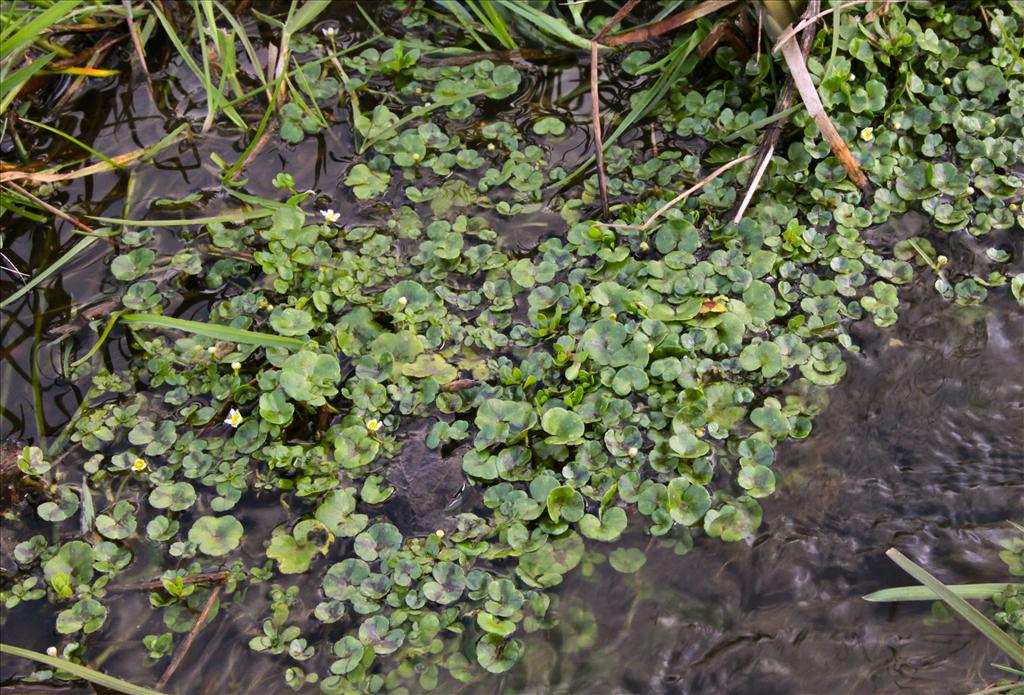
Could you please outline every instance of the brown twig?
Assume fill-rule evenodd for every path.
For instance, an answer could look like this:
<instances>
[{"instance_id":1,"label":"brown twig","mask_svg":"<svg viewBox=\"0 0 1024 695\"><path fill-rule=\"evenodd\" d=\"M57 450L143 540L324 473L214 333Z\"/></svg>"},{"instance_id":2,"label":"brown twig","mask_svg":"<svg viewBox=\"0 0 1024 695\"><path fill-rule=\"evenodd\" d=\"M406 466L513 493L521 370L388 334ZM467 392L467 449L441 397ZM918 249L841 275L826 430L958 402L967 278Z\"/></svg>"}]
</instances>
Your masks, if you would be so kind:
<instances>
[{"instance_id":1,"label":"brown twig","mask_svg":"<svg viewBox=\"0 0 1024 695\"><path fill-rule=\"evenodd\" d=\"M174 655L172 660L155 686L156 690L162 690L178 668L191 647L198 633L201 629L218 597L223 585L218 582L212 589L194 625Z\"/></svg>"},{"instance_id":2,"label":"brown twig","mask_svg":"<svg viewBox=\"0 0 1024 695\"><path fill-rule=\"evenodd\" d=\"M117 19L104 22L73 24L55 24L48 27L45 30L47 34L92 33L91 32L107 30L116 28L122 23L123 19Z\"/></svg>"},{"instance_id":3,"label":"brown twig","mask_svg":"<svg viewBox=\"0 0 1024 695\"><path fill-rule=\"evenodd\" d=\"M608 46L612 46L643 42L657 37L734 3L737 0L705 0L704 2L651 25L608 37L603 43Z\"/></svg>"},{"instance_id":4,"label":"brown twig","mask_svg":"<svg viewBox=\"0 0 1024 695\"><path fill-rule=\"evenodd\" d=\"M639 0L629 0L594 37L590 44L591 52L590 75L590 87L592 126L596 150L596 162L602 217L607 218L609 211L609 201L607 179L604 163L603 140L600 116L599 64L599 42L605 35L628 15L639 2Z\"/></svg>"},{"instance_id":5,"label":"brown twig","mask_svg":"<svg viewBox=\"0 0 1024 695\"><path fill-rule=\"evenodd\" d=\"M789 119L785 117L771 124L766 132L759 150L759 161L744 198L733 219L734 224L740 222L766 170L780 139L784 128ZM789 109L795 100L796 92L793 78L791 74L774 109L774 114L779 114ZM805 31L800 37L800 51L805 60L808 55L817 31ZM819 0L815 0L810 3L805 11L804 17L811 15L821 18L821 14L817 12ZM804 26L804 21L799 23Z\"/></svg>"},{"instance_id":6,"label":"brown twig","mask_svg":"<svg viewBox=\"0 0 1024 695\"><path fill-rule=\"evenodd\" d=\"M456 393L469 388L480 385L482 383L475 379L457 379L442 386L442 391L449 393Z\"/></svg>"},{"instance_id":7,"label":"brown twig","mask_svg":"<svg viewBox=\"0 0 1024 695\"><path fill-rule=\"evenodd\" d=\"M143 73L145 77L150 95L155 104L155 94L149 70L146 61L143 47L133 18L133 14L130 0L122 0L126 11L126 17L130 36Z\"/></svg>"},{"instance_id":8,"label":"brown twig","mask_svg":"<svg viewBox=\"0 0 1024 695\"><path fill-rule=\"evenodd\" d=\"M644 231L658 218L667 211L686 198L699 190L726 171L743 162L755 157L757 153L751 153L736 158L720 167L684 191L657 210L650 218L641 225L619 224L602 224L602 226L613 228L630 229Z\"/></svg>"},{"instance_id":9,"label":"brown twig","mask_svg":"<svg viewBox=\"0 0 1024 695\"><path fill-rule=\"evenodd\" d=\"M716 24L697 48L698 59L703 60L714 50L723 38L727 40L736 52L739 59L745 61L749 59L751 54L749 48L730 20L722 20Z\"/></svg>"},{"instance_id":10,"label":"brown twig","mask_svg":"<svg viewBox=\"0 0 1024 695\"><path fill-rule=\"evenodd\" d=\"M162 580L155 580L146 582L122 584L110 584L105 587L105 591L112 592L145 591L163 589L164 585ZM231 576L229 571L216 571L189 576L181 578L183 585L189 585L201 583L214 582L221 583Z\"/></svg>"},{"instance_id":11,"label":"brown twig","mask_svg":"<svg viewBox=\"0 0 1024 695\"><path fill-rule=\"evenodd\" d=\"M639 4L640 0L628 0L594 37L594 41L600 41L626 17L630 14L635 7Z\"/></svg>"},{"instance_id":12,"label":"brown twig","mask_svg":"<svg viewBox=\"0 0 1024 695\"><path fill-rule=\"evenodd\" d=\"M81 222L65 212L42 200L12 181L7 180L5 185L31 200L38 205L52 214L70 223L82 231L89 234L95 234L95 230Z\"/></svg>"}]
</instances>

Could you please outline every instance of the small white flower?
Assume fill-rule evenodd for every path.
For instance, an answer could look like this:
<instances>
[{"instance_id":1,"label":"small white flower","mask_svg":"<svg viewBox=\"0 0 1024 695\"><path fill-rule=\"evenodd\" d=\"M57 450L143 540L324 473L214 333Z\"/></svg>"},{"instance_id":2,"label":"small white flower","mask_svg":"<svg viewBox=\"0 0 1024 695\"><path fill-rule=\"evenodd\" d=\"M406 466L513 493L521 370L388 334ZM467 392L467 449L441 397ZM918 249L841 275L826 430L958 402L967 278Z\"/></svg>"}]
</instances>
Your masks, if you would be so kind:
<instances>
[{"instance_id":1,"label":"small white flower","mask_svg":"<svg viewBox=\"0 0 1024 695\"><path fill-rule=\"evenodd\" d=\"M322 32L325 37L332 37L336 36L338 32L338 27L331 25L323 27Z\"/></svg>"},{"instance_id":2,"label":"small white flower","mask_svg":"<svg viewBox=\"0 0 1024 695\"><path fill-rule=\"evenodd\" d=\"M231 368L236 372L237 372L241 369L242 365L239 361L235 361L231 363Z\"/></svg>"},{"instance_id":3,"label":"small white flower","mask_svg":"<svg viewBox=\"0 0 1024 695\"><path fill-rule=\"evenodd\" d=\"M492 142L491 142L487 144L487 149L491 151L495 150L496 148L495 144Z\"/></svg>"},{"instance_id":4,"label":"small white flower","mask_svg":"<svg viewBox=\"0 0 1024 695\"><path fill-rule=\"evenodd\" d=\"M56 657L58 653L58 651L55 646L51 646L46 649L46 653L47 655L52 657Z\"/></svg>"},{"instance_id":5,"label":"small white flower","mask_svg":"<svg viewBox=\"0 0 1024 695\"><path fill-rule=\"evenodd\" d=\"M224 421L224 423L236 429L244 420L244 418L240 412L236 408L230 409L227 417Z\"/></svg>"},{"instance_id":6,"label":"small white flower","mask_svg":"<svg viewBox=\"0 0 1024 695\"><path fill-rule=\"evenodd\" d=\"M966 194L968 195L972 195L976 192L973 186L968 186L966 189Z\"/></svg>"},{"instance_id":7,"label":"small white flower","mask_svg":"<svg viewBox=\"0 0 1024 695\"><path fill-rule=\"evenodd\" d=\"M274 310L274 306L273 305L268 303L264 308L269 313L273 311Z\"/></svg>"},{"instance_id":8,"label":"small white flower","mask_svg":"<svg viewBox=\"0 0 1024 695\"><path fill-rule=\"evenodd\" d=\"M638 455L639 451L637 447L630 447L627 452L628 456L632 458L636 457Z\"/></svg>"},{"instance_id":9,"label":"small white flower","mask_svg":"<svg viewBox=\"0 0 1024 695\"><path fill-rule=\"evenodd\" d=\"M874 138L874 133L872 127L864 127L860 132L860 137L863 141L867 142L871 142Z\"/></svg>"},{"instance_id":10,"label":"small white flower","mask_svg":"<svg viewBox=\"0 0 1024 695\"><path fill-rule=\"evenodd\" d=\"M435 536L440 539L444 537L445 533L443 529L437 529L435 532Z\"/></svg>"},{"instance_id":11,"label":"small white flower","mask_svg":"<svg viewBox=\"0 0 1024 695\"><path fill-rule=\"evenodd\" d=\"M132 461L131 467L134 472L140 472L146 469L148 465L144 458L138 457Z\"/></svg>"},{"instance_id":12,"label":"small white flower","mask_svg":"<svg viewBox=\"0 0 1024 695\"><path fill-rule=\"evenodd\" d=\"M369 431L374 433L380 430L383 424L381 421L373 418L366 420L366 426Z\"/></svg>"},{"instance_id":13,"label":"small white flower","mask_svg":"<svg viewBox=\"0 0 1024 695\"><path fill-rule=\"evenodd\" d=\"M944 77L943 80L943 84L947 86L949 86L951 83L951 79L948 77Z\"/></svg>"},{"instance_id":14,"label":"small white flower","mask_svg":"<svg viewBox=\"0 0 1024 695\"><path fill-rule=\"evenodd\" d=\"M939 255L936 259L936 268L940 268L948 264L948 257L944 255Z\"/></svg>"},{"instance_id":15,"label":"small white flower","mask_svg":"<svg viewBox=\"0 0 1024 695\"><path fill-rule=\"evenodd\" d=\"M408 302L407 298L404 296L400 296L397 301L397 302L399 306L404 307Z\"/></svg>"},{"instance_id":16,"label":"small white flower","mask_svg":"<svg viewBox=\"0 0 1024 695\"><path fill-rule=\"evenodd\" d=\"M332 209L320 210L320 213L323 216L325 223L330 224L337 222L340 218L340 214L336 212Z\"/></svg>"},{"instance_id":17,"label":"small white flower","mask_svg":"<svg viewBox=\"0 0 1024 695\"><path fill-rule=\"evenodd\" d=\"M647 352L650 354L654 352L654 346L652 343L648 342L646 346Z\"/></svg>"},{"instance_id":18,"label":"small white flower","mask_svg":"<svg viewBox=\"0 0 1024 695\"><path fill-rule=\"evenodd\" d=\"M208 346L207 348L207 352L212 355L216 353L217 348L214 346Z\"/></svg>"}]
</instances>

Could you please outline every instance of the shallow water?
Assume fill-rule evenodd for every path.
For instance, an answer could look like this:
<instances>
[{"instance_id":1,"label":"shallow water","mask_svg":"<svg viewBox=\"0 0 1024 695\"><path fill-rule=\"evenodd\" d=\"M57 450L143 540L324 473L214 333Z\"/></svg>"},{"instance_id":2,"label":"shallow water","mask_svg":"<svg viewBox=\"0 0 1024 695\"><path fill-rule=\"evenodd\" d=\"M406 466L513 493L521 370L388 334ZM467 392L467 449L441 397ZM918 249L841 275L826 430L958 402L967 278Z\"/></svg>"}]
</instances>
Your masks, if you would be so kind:
<instances>
[{"instance_id":1,"label":"shallow water","mask_svg":"<svg viewBox=\"0 0 1024 695\"><path fill-rule=\"evenodd\" d=\"M982 307L957 307L941 301L923 274L904 293L900 322L889 330L862 321L854 332L864 352L848 357L849 369L808 439L783 445L777 455L778 493L764 501L765 522L751 543L727 544L702 536L685 556L635 535L626 541L648 550L646 567L634 575L617 574L606 565L572 573L558 590L560 626L528 637L526 657L511 673L458 689L466 693L876 693L962 693L997 677L998 651L961 621L930 621L930 604L868 604L859 597L882 587L913 583L883 555L893 545L949 583L997 581L1006 576L994 542L1008 535L1006 520L1024 521L1024 316L1003 288ZM99 303L117 290L106 271L112 248L98 241L41 290L2 312L3 414L0 441L39 442L57 437L77 408L88 383L71 383L61 375L62 350L73 344L79 356L96 337L69 309ZM159 154L154 166L141 169L126 206L127 176L113 173L71 183L56 198L71 214L174 218L176 214L151 207L155 200L219 187L211 152L233 161L239 151L232 132L214 132ZM287 659L254 653L246 646L264 616L266 585L236 594L219 619L201 633L172 687L178 693L287 693L280 676ZM301 189L320 189L349 225L374 216L374 210L359 206L335 183L354 155L345 123L296 147L272 143L249 167L251 193L272 195L271 176L287 168ZM145 91L113 83L86 96L60 125L86 124L84 138L101 151L116 153L158 141L169 121L152 106ZM429 499L468 503L442 469L454 464L419 445L424 429L415 423L406 430L403 463L388 478L400 489L388 511L396 524L413 533L434 529L451 511L417 502L426 471L437 471ZM89 642L94 665L139 683L153 682L164 664L147 668L137 647L140 635L164 629L142 594L122 594L109 601L111 619ZM580 65L538 67L516 104L522 113L570 107L582 127L589 119L589 95L570 96L583 79ZM75 241L68 224L16 224L4 230L4 251L26 271L44 269ZM54 640L51 605L35 601L12 612L3 641L43 650ZM237 512L249 532L242 557L251 565L264 560L262 541L288 513L272 500L251 498ZM507 247L526 254L539 237L564 233L564 223L554 214L540 213L513 229L498 228ZM577 127L559 150L569 165L584 157L591 146L586 128ZM184 292L173 315L201 319L214 296ZM968 241L930 234L939 251L962 261L976 252ZM118 330L105 350L112 369L128 360L126 343ZM897 238L921 222L911 216L879 233ZM171 254L188 241L167 230L162 250ZM5 659L0 683L16 676L18 665ZM218 198L207 202L202 214L215 214L227 204ZM608 100L626 93L627 85L608 84ZM340 547L317 563L336 562ZM1022 256L1019 229L1015 234L1016 259ZM319 599L313 595L301 609L308 613ZM316 623L301 613L303 627Z\"/></svg>"}]
</instances>

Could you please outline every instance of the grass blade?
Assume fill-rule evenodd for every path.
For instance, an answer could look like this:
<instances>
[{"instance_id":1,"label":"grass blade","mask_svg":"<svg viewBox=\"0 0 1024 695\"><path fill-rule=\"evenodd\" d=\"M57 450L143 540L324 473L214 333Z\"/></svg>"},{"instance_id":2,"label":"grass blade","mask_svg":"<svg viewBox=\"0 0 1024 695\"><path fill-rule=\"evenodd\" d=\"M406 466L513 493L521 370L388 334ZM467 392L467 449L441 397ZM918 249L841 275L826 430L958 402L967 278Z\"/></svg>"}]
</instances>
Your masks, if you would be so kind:
<instances>
[{"instance_id":1,"label":"grass blade","mask_svg":"<svg viewBox=\"0 0 1024 695\"><path fill-rule=\"evenodd\" d=\"M52 5L19 29L9 38L4 35L2 48L0 48L0 59L6 59L19 53L39 37L43 30L62 19L79 4L81 0L60 0L56 4Z\"/></svg>"},{"instance_id":2,"label":"grass blade","mask_svg":"<svg viewBox=\"0 0 1024 695\"><path fill-rule=\"evenodd\" d=\"M101 237L90 235L83 238L51 265L34 277L21 288L0 302L0 310L15 302L23 296L34 289L80 253Z\"/></svg>"},{"instance_id":3,"label":"grass blade","mask_svg":"<svg viewBox=\"0 0 1024 695\"><path fill-rule=\"evenodd\" d=\"M932 591L962 617L970 623L1018 664L1024 665L1024 647L1019 644L1009 635L997 626L976 608L957 595L932 575L894 548L890 548L886 553L898 566Z\"/></svg>"},{"instance_id":4,"label":"grass blade","mask_svg":"<svg viewBox=\"0 0 1024 695\"><path fill-rule=\"evenodd\" d=\"M35 661L71 674L78 678L94 683L105 688L129 695L163 695L157 691L142 687L59 657L52 657L45 654L0 642L0 652L5 654Z\"/></svg>"},{"instance_id":5,"label":"grass blade","mask_svg":"<svg viewBox=\"0 0 1024 695\"><path fill-rule=\"evenodd\" d=\"M112 167L120 170L123 168L121 164L99 152L87 144L68 134L60 130L36 121L23 117L18 120L23 122L43 129L59 136L87 151L94 156L102 160Z\"/></svg>"},{"instance_id":6,"label":"grass blade","mask_svg":"<svg viewBox=\"0 0 1024 695\"><path fill-rule=\"evenodd\" d=\"M22 86L35 74L43 68L56 56L56 52L51 52L20 68L9 76L4 78L0 84L0 92L3 96L0 100L0 114L5 113L10 104L19 93Z\"/></svg>"},{"instance_id":7,"label":"grass blade","mask_svg":"<svg viewBox=\"0 0 1024 695\"><path fill-rule=\"evenodd\" d=\"M590 49L590 40L574 33L563 20L547 14L517 0L491 0L496 4L519 16L542 31L560 40L567 45L586 50Z\"/></svg>"},{"instance_id":8,"label":"grass blade","mask_svg":"<svg viewBox=\"0 0 1024 695\"><path fill-rule=\"evenodd\" d=\"M242 344L257 345L264 347L280 347L285 348L302 347L306 342L295 338L257 332L216 324L182 319L155 314L122 314L119 319L126 324L178 330L218 340L223 340Z\"/></svg>"},{"instance_id":9,"label":"grass blade","mask_svg":"<svg viewBox=\"0 0 1024 695\"><path fill-rule=\"evenodd\" d=\"M89 216L89 218L110 225L145 227L166 227L202 225L214 223L237 222L269 216L273 214L273 210L254 210L246 212L233 213L216 216L177 220L134 220L118 218Z\"/></svg>"},{"instance_id":10,"label":"grass blade","mask_svg":"<svg viewBox=\"0 0 1024 695\"><path fill-rule=\"evenodd\" d=\"M905 587L895 587L883 589L864 596L862 599L873 602L918 601L929 601L940 600L939 596L927 586L907 586ZM1024 585L1007 583L980 583L978 584L947 585L947 589L964 599L988 599L1009 587L1016 586L1024 589Z\"/></svg>"}]
</instances>

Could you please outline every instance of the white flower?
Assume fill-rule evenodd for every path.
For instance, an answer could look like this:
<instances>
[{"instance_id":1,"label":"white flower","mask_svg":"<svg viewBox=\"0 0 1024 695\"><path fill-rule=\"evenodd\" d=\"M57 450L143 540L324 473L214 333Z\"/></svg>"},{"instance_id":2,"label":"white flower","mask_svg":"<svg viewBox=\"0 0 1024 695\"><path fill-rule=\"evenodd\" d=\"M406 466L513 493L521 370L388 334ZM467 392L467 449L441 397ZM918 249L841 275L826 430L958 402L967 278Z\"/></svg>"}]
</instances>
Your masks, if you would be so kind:
<instances>
[{"instance_id":1,"label":"white flower","mask_svg":"<svg viewBox=\"0 0 1024 695\"><path fill-rule=\"evenodd\" d=\"M140 472L147 468L147 462L142 457L136 457L132 462L131 467L133 471Z\"/></svg>"},{"instance_id":2,"label":"white flower","mask_svg":"<svg viewBox=\"0 0 1024 695\"><path fill-rule=\"evenodd\" d=\"M976 192L973 186L968 186L966 189L966 194L968 195L972 195Z\"/></svg>"},{"instance_id":3,"label":"white flower","mask_svg":"<svg viewBox=\"0 0 1024 695\"><path fill-rule=\"evenodd\" d=\"M231 368L236 372L240 370L242 366L241 362L235 361L231 363Z\"/></svg>"},{"instance_id":4,"label":"white flower","mask_svg":"<svg viewBox=\"0 0 1024 695\"><path fill-rule=\"evenodd\" d=\"M325 37L332 37L336 36L338 32L338 27L331 25L323 27L322 32Z\"/></svg>"},{"instance_id":5,"label":"white flower","mask_svg":"<svg viewBox=\"0 0 1024 695\"><path fill-rule=\"evenodd\" d=\"M340 214L329 208L330 209L322 210L319 213L323 216L325 223L330 224L337 222L340 218Z\"/></svg>"},{"instance_id":6,"label":"white flower","mask_svg":"<svg viewBox=\"0 0 1024 695\"><path fill-rule=\"evenodd\" d=\"M639 451L637 447L630 447L627 452L628 456L631 458L635 457L638 455Z\"/></svg>"},{"instance_id":7,"label":"white flower","mask_svg":"<svg viewBox=\"0 0 1024 695\"><path fill-rule=\"evenodd\" d=\"M951 80L948 76L943 78L943 84L947 86L951 84Z\"/></svg>"},{"instance_id":8,"label":"white flower","mask_svg":"<svg viewBox=\"0 0 1024 695\"><path fill-rule=\"evenodd\" d=\"M216 353L217 349L215 346L208 346L207 348L207 352L212 355Z\"/></svg>"},{"instance_id":9,"label":"white flower","mask_svg":"<svg viewBox=\"0 0 1024 695\"><path fill-rule=\"evenodd\" d=\"M58 653L58 651L55 646L51 646L46 649L46 653L47 655L52 657L56 657Z\"/></svg>"},{"instance_id":10,"label":"white flower","mask_svg":"<svg viewBox=\"0 0 1024 695\"><path fill-rule=\"evenodd\" d=\"M227 417L224 421L224 424L230 425L231 427L236 428L244 421L244 418L240 412L236 408L230 409Z\"/></svg>"},{"instance_id":11,"label":"white flower","mask_svg":"<svg viewBox=\"0 0 1024 695\"><path fill-rule=\"evenodd\" d=\"M399 306L404 307L408 302L407 298L404 296L400 296L397 301L397 302Z\"/></svg>"},{"instance_id":12,"label":"white flower","mask_svg":"<svg viewBox=\"0 0 1024 695\"><path fill-rule=\"evenodd\" d=\"M860 137L863 141L867 142L871 142L874 138L874 133L872 127L864 127L860 132Z\"/></svg>"},{"instance_id":13,"label":"white flower","mask_svg":"<svg viewBox=\"0 0 1024 695\"><path fill-rule=\"evenodd\" d=\"M369 431L374 433L380 430L383 424L380 420L375 419L371 418L366 421L366 426Z\"/></svg>"},{"instance_id":14,"label":"white flower","mask_svg":"<svg viewBox=\"0 0 1024 695\"><path fill-rule=\"evenodd\" d=\"M442 529L437 529L435 532L436 537L439 538L443 538L445 534L444 530Z\"/></svg>"}]
</instances>

